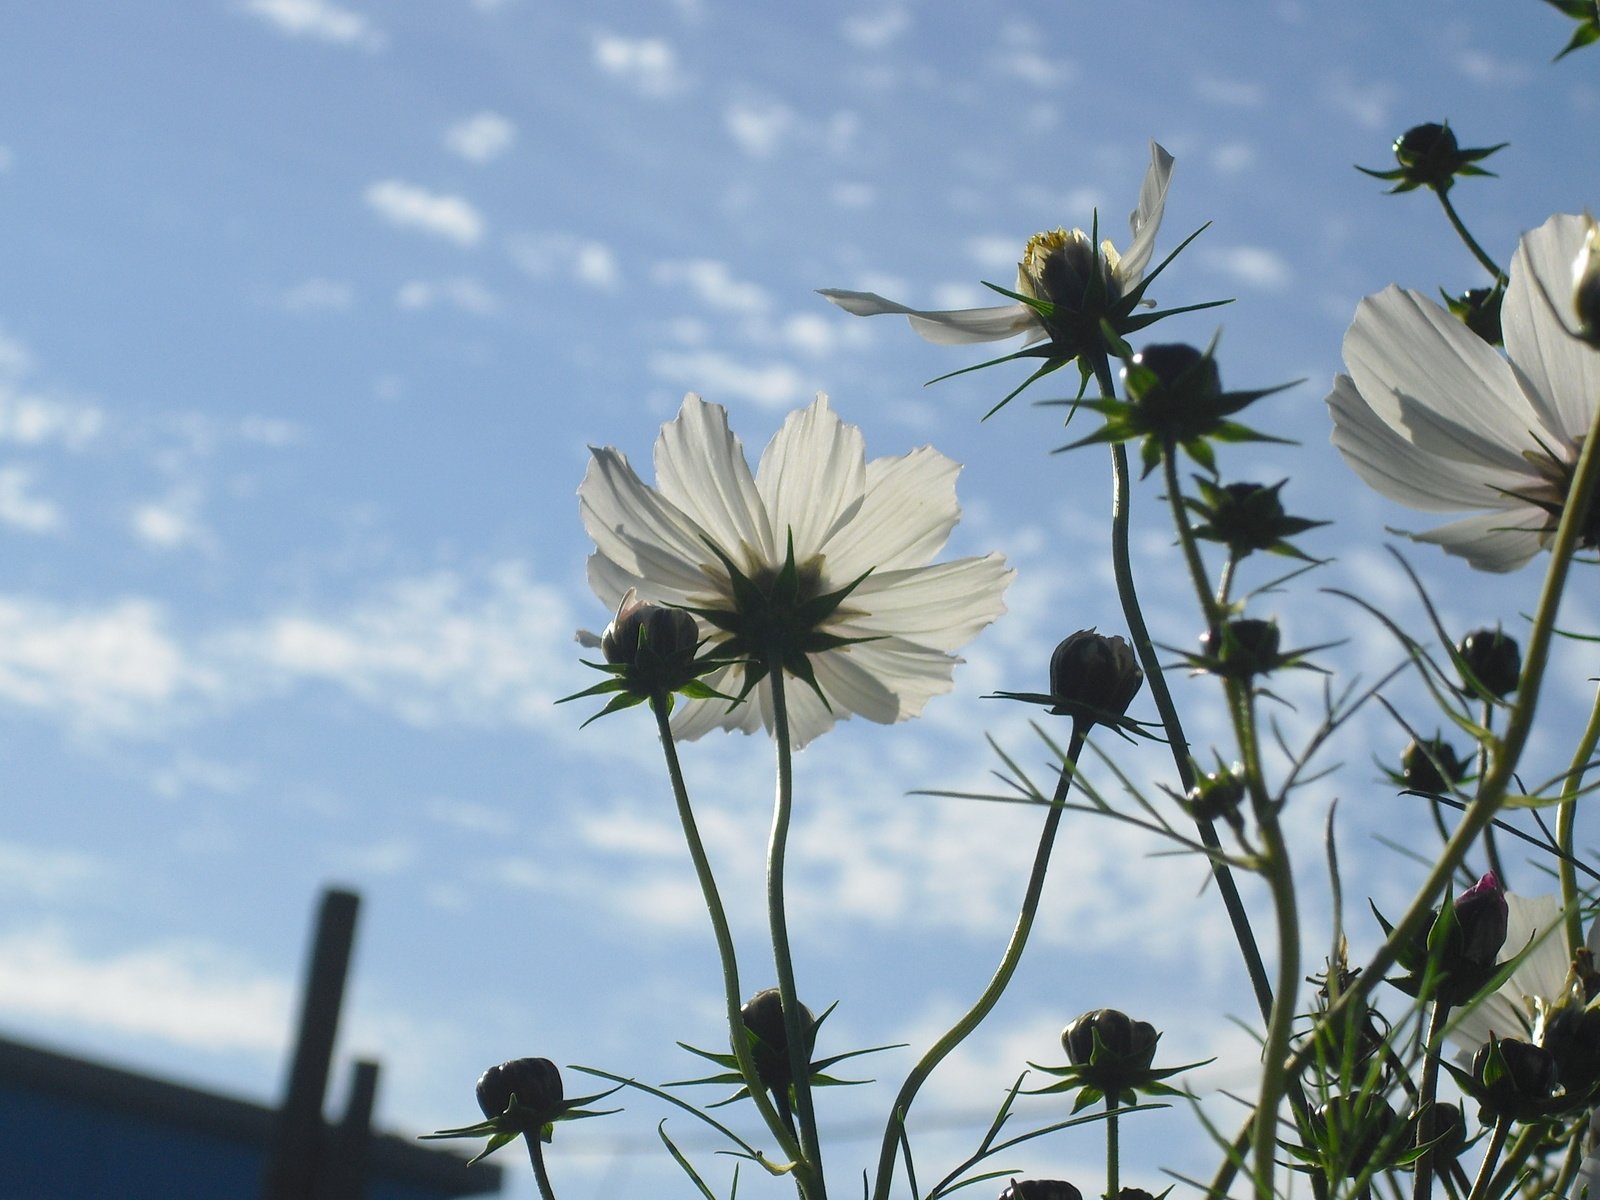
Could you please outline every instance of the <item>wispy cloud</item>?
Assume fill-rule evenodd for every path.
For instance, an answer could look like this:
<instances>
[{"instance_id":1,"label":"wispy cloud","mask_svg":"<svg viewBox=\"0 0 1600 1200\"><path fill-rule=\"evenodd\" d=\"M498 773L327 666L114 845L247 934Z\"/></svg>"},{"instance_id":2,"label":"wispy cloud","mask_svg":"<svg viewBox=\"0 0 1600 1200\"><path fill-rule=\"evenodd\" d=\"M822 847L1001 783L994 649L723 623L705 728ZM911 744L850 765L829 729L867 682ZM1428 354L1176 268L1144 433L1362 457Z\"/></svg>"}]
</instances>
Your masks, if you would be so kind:
<instances>
[{"instance_id":1,"label":"wispy cloud","mask_svg":"<svg viewBox=\"0 0 1600 1200\"><path fill-rule=\"evenodd\" d=\"M287 1041L293 995L287 981L268 976L213 947L191 942L170 942L98 956L78 946L61 930L22 930L0 938L0 1012L29 1017L48 1017L52 1022L115 1030L205 1051L280 1051Z\"/></svg>"},{"instance_id":2,"label":"wispy cloud","mask_svg":"<svg viewBox=\"0 0 1600 1200\"><path fill-rule=\"evenodd\" d=\"M754 283L737 279L726 262L710 259L664 260L653 267L651 274L653 282L665 287L683 288L703 304L710 308L747 314L767 310L771 300L764 289Z\"/></svg>"},{"instance_id":3,"label":"wispy cloud","mask_svg":"<svg viewBox=\"0 0 1600 1200\"><path fill-rule=\"evenodd\" d=\"M104 866L98 860L79 851L13 842L0 842L0 891L43 899L55 898L81 889L103 876Z\"/></svg>"},{"instance_id":4,"label":"wispy cloud","mask_svg":"<svg viewBox=\"0 0 1600 1200\"><path fill-rule=\"evenodd\" d=\"M484 164L499 158L509 150L516 141L517 128L510 119L498 113L486 110L475 114L451 126L445 133L444 142L447 149L470 162Z\"/></svg>"},{"instance_id":5,"label":"wispy cloud","mask_svg":"<svg viewBox=\"0 0 1600 1200\"><path fill-rule=\"evenodd\" d=\"M129 515L129 527L138 540L151 548L163 551L173 551L186 548L215 550L216 539L201 515L203 495L199 487L192 483L175 486L164 495L136 505Z\"/></svg>"},{"instance_id":6,"label":"wispy cloud","mask_svg":"<svg viewBox=\"0 0 1600 1200\"><path fill-rule=\"evenodd\" d=\"M857 48L870 51L882 50L900 38L911 28L911 16L903 6L888 6L875 11L855 13L841 20L840 31L846 41Z\"/></svg>"},{"instance_id":7,"label":"wispy cloud","mask_svg":"<svg viewBox=\"0 0 1600 1200\"><path fill-rule=\"evenodd\" d=\"M551 233L537 235L522 233L507 239L506 250L513 262L531 277L539 279L563 277L600 290L612 290L620 284L622 277L621 267L615 252L605 243L569 234Z\"/></svg>"},{"instance_id":8,"label":"wispy cloud","mask_svg":"<svg viewBox=\"0 0 1600 1200\"><path fill-rule=\"evenodd\" d=\"M419 231L470 247L479 243L484 234L485 222L478 210L466 199L458 195L433 192L423 187L396 179L390 179L371 184L365 192L366 203L384 219L399 228Z\"/></svg>"},{"instance_id":9,"label":"wispy cloud","mask_svg":"<svg viewBox=\"0 0 1600 1200\"><path fill-rule=\"evenodd\" d=\"M665 352L654 355L649 362L649 369L654 375L687 389L703 393L709 398L724 402L734 399L745 399L768 409L781 409L801 399L808 391L806 381L792 364L776 361L742 362L724 353L709 350L685 353Z\"/></svg>"},{"instance_id":10,"label":"wispy cloud","mask_svg":"<svg viewBox=\"0 0 1600 1200\"><path fill-rule=\"evenodd\" d=\"M32 446L56 444L71 450L82 449L100 433L104 424L104 414L96 405L62 395L54 389L42 388L30 381L36 370L33 354L23 342L0 327L0 440Z\"/></svg>"},{"instance_id":11,"label":"wispy cloud","mask_svg":"<svg viewBox=\"0 0 1600 1200\"><path fill-rule=\"evenodd\" d=\"M301 314L325 312L347 312L353 307L355 299L354 288L348 282L319 277L313 277L283 291L281 298L282 307L291 312Z\"/></svg>"},{"instance_id":12,"label":"wispy cloud","mask_svg":"<svg viewBox=\"0 0 1600 1200\"><path fill-rule=\"evenodd\" d=\"M664 39L655 37L634 38L603 32L595 35L593 41L593 62L603 73L625 84L643 96L651 98L667 98L681 93L688 87L689 81L679 64L675 48Z\"/></svg>"},{"instance_id":13,"label":"wispy cloud","mask_svg":"<svg viewBox=\"0 0 1600 1200\"><path fill-rule=\"evenodd\" d=\"M452 308L470 315L485 317L494 315L499 309L499 300L488 288L475 278L468 276L459 276L435 281L413 280L402 285L396 295L396 306L406 310L417 311L442 306Z\"/></svg>"},{"instance_id":14,"label":"wispy cloud","mask_svg":"<svg viewBox=\"0 0 1600 1200\"><path fill-rule=\"evenodd\" d=\"M1293 281L1293 271L1287 261L1274 251L1264 247L1244 245L1227 247L1205 247L1201 256L1205 263L1242 285L1265 291L1281 291Z\"/></svg>"},{"instance_id":15,"label":"wispy cloud","mask_svg":"<svg viewBox=\"0 0 1600 1200\"><path fill-rule=\"evenodd\" d=\"M0 469L0 523L28 533L47 534L58 532L65 526L65 516L57 502L38 496L33 490L36 476L33 471L25 467L9 466Z\"/></svg>"},{"instance_id":16,"label":"wispy cloud","mask_svg":"<svg viewBox=\"0 0 1600 1200\"><path fill-rule=\"evenodd\" d=\"M385 38L365 16L326 0L245 0L243 10L285 35L372 51L381 50Z\"/></svg>"}]
</instances>

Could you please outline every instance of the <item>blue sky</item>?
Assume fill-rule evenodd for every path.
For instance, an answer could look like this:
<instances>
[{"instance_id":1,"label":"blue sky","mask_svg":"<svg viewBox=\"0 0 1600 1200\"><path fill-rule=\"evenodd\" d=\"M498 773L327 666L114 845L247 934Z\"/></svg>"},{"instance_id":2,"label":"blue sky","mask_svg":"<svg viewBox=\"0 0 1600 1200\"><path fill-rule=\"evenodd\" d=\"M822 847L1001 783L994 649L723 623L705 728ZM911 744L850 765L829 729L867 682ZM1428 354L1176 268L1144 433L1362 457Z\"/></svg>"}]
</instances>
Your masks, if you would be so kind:
<instances>
[{"instance_id":1,"label":"blue sky","mask_svg":"<svg viewBox=\"0 0 1600 1200\"><path fill-rule=\"evenodd\" d=\"M1475 233L1501 260L1546 215L1600 204L1590 144L1600 96L1590 55L1549 64L1568 34L1548 6L1447 3L808 3L771 9L706 0L555 5L531 0L205 0L110 6L67 0L10 13L0 67L0 769L8 798L0 840L0 1030L265 1100L276 1094L307 915L324 882L357 886L366 899L343 1053L382 1057L381 1119L412 1131L467 1119L475 1074L499 1059L532 1053L666 1080L694 1070L672 1039L716 1045L719 1002L711 952L646 721L617 718L578 732L583 714L551 701L588 683L571 634L608 616L587 592L575 495L589 443L617 445L639 462L687 389L726 405L751 452L819 388L882 456L929 442L966 464L954 555L1003 550L1020 572L1006 617L970 647L953 693L908 727L841 727L804 754L794 868L803 987L844 1045L926 1040L982 983L1008 928L1035 824L1033 813L906 796L908 789L980 782L992 763L981 730L1027 747L1024 717L978 697L1039 686L1051 645L1074 628L1122 628L1105 561L1107 472L1094 451L1050 459L1060 414L1019 404L983 425L976 418L1020 377L1005 368L921 386L979 356L921 343L897 319L853 320L813 295L817 287L871 289L926 307L984 303L1033 231L1090 222L1120 240L1154 136L1178 158L1158 255L1212 222L1153 291L1165 305L1236 296L1232 307L1174 321L1163 334L1204 343L1220 325L1223 376L1237 387L1308 381L1261 406L1262 424L1303 444L1233 452L1230 472L1289 484L1291 508L1341 521L1306 544L1340 560L1327 581L1398 609L1408 603L1382 530L1420 522L1365 492L1329 450L1323 398L1357 299L1393 281L1431 291L1483 282L1424 195L1390 198L1351 165L1387 166L1389 141L1409 124L1448 118L1466 145L1513 144L1455 194ZM1174 863L1117 825L1089 820L1066 836L1036 948L1011 999L929 1092L929 1112L964 1117L990 1109L1025 1058L1054 1062L1058 1027L1082 1009L1115 1003L1168 1023L1172 1062L1250 1051L1220 1013L1246 1010L1227 936L1193 862ZM758 860L766 822L767 748L759 739L712 737L686 756L759 982ZM1342 755L1348 768L1297 813L1312 892L1326 799L1342 796L1354 887L1398 901L1405 861L1370 839L1419 815L1375 781L1371 760L1405 740L1375 719ZM644 1104L561 1136L553 1169L565 1195L677 1185L647 1153L659 1113ZM1423 547L1412 553L1456 628L1516 621L1533 604L1534 573L1489 580ZM1352 611L1306 587L1276 607L1296 645L1353 635L1340 665L1381 670L1390 650ZM1141 568L1158 581L1168 561L1156 487L1138 491ZM1152 625L1172 644L1194 636L1182 589L1152 583ZM1547 711L1583 713L1594 663L1574 650ZM863 1087L837 1102L840 1125L880 1122L889 1093ZM1099 1151L1064 1139L1037 1166L1067 1172ZM1190 1128L1175 1114L1151 1136L1170 1146ZM1570 621L1595 627L1587 595Z\"/></svg>"}]
</instances>

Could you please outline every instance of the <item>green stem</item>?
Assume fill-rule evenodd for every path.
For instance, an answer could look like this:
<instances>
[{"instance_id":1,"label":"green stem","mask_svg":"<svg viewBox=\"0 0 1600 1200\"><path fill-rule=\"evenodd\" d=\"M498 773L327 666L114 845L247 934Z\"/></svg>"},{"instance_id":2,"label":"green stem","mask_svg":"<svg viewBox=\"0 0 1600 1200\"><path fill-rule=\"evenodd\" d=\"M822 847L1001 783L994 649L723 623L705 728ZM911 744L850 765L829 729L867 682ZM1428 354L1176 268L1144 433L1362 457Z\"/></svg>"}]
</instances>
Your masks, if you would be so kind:
<instances>
[{"instance_id":1,"label":"green stem","mask_svg":"<svg viewBox=\"0 0 1600 1200\"><path fill-rule=\"evenodd\" d=\"M1584 945L1574 858L1575 809L1583 778L1600 743L1600 691L1597 691L1595 702L1568 771L1557 810L1556 835L1559 852L1558 868L1569 955Z\"/></svg>"},{"instance_id":2,"label":"green stem","mask_svg":"<svg viewBox=\"0 0 1600 1200\"><path fill-rule=\"evenodd\" d=\"M799 1158L799 1146L761 1083L743 1021L737 957L727 917L693 812L668 718L668 697L659 694L650 700L662 744L682 828L714 932L724 984L726 1016L731 1046L750 1096L790 1162Z\"/></svg>"},{"instance_id":3,"label":"green stem","mask_svg":"<svg viewBox=\"0 0 1600 1200\"><path fill-rule=\"evenodd\" d=\"M1423 1072L1416 1104L1419 1115L1416 1138L1416 1144L1425 1148L1415 1164L1413 1200L1430 1200L1434 1178L1434 1152L1430 1145L1435 1136L1435 1103L1444 1030L1451 1006L1443 1000L1436 1000L1432 1007L1426 1036Z\"/></svg>"},{"instance_id":4,"label":"green stem","mask_svg":"<svg viewBox=\"0 0 1600 1200\"><path fill-rule=\"evenodd\" d=\"M1504 278L1504 274L1468 231L1451 202L1446 191L1440 190L1435 192L1453 228L1476 259L1497 281Z\"/></svg>"},{"instance_id":5,"label":"green stem","mask_svg":"<svg viewBox=\"0 0 1600 1200\"><path fill-rule=\"evenodd\" d=\"M527 1144L538 1193L542 1200L556 1200L547 1172L542 1150L542 1142L537 1133L524 1134L524 1140Z\"/></svg>"},{"instance_id":6,"label":"green stem","mask_svg":"<svg viewBox=\"0 0 1600 1200\"><path fill-rule=\"evenodd\" d=\"M1546 667L1558 608L1600 474L1600 413L1597 409L1595 423L1583 441L1572 484L1551 549L1551 558L1531 625L1522 671L1504 735L1498 740L1492 764L1481 779L1477 794L1462 813L1462 819L1406 910L1377 951L1323 1017L1324 1022L1342 1019L1353 1006L1361 1004L1397 959L1402 948L1411 944L1433 918L1433 907L1462 862L1503 805L1531 730ZM1211 1186L1210 1195L1225 1195L1239 1167L1231 1158L1223 1162ZM1319 1040L1309 1037L1288 1063L1290 1071L1297 1071L1309 1062ZM1261 1112L1252 1119L1259 1125Z\"/></svg>"},{"instance_id":7,"label":"green stem","mask_svg":"<svg viewBox=\"0 0 1600 1200\"><path fill-rule=\"evenodd\" d=\"M781 650L773 648L768 655L776 754L776 793L768 856L767 893L768 915L795 1098L794 1109L798 1119L801 1154L795 1169L801 1196L813 1200L827 1200L810 1081L809 1044L803 1027L788 934L784 887L785 857L793 803L792 753Z\"/></svg>"},{"instance_id":8,"label":"green stem","mask_svg":"<svg viewBox=\"0 0 1600 1200\"><path fill-rule=\"evenodd\" d=\"M1490 1141L1468 1200L1486 1200L1490 1182L1494 1175L1494 1167L1503 1149L1511 1124L1510 1117L1502 1116L1496 1119Z\"/></svg>"},{"instance_id":9,"label":"green stem","mask_svg":"<svg viewBox=\"0 0 1600 1200\"><path fill-rule=\"evenodd\" d=\"M1511 884L1501 862L1494 834L1494 827L1492 824L1484 829L1483 841L1488 868L1493 871L1503 889L1510 890ZM1484 729L1492 733L1494 706L1486 701L1483 707L1481 723ZM1486 747L1480 742L1479 751L1479 774L1482 778Z\"/></svg>"},{"instance_id":10,"label":"green stem","mask_svg":"<svg viewBox=\"0 0 1600 1200\"><path fill-rule=\"evenodd\" d=\"M1112 537L1113 567L1119 599L1133 644L1158 711L1184 792L1195 787L1195 771L1185 734L1142 613L1134 583L1131 563L1130 470L1125 446L1118 442L1111 447L1113 476ZM1250 922L1230 869L1222 857L1222 845L1213 821L1196 817L1196 830L1208 854L1212 874L1246 967L1263 1019L1271 1011L1272 989ZM1094 357L1093 367L1104 396L1115 395L1108 360L1102 352Z\"/></svg>"},{"instance_id":11,"label":"green stem","mask_svg":"<svg viewBox=\"0 0 1600 1200\"><path fill-rule=\"evenodd\" d=\"M1107 1119L1105 1123L1107 1131L1107 1183L1106 1200L1118 1200L1120 1192L1119 1177L1119 1164L1120 1160L1117 1093L1113 1091L1106 1095Z\"/></svg>"},{"instance_id":12,"label":"green stem","mask_svg":"<svg viewBox=\"0 0 1600 1200\"><path fill-rule=\"evenodd\" d=\"M904 1121L921 1086L945 1057L978 1027L1006 990L1020 962L1032 928L1049 865L1053 845L1087 731L1075 726L1039 840L1032 868L1014 929L998 966L988 984L971 1008L921 1057L903 1082L885 1126L872 1196L874 1200L889 1200Z\"/></svg>"}]
</instances>

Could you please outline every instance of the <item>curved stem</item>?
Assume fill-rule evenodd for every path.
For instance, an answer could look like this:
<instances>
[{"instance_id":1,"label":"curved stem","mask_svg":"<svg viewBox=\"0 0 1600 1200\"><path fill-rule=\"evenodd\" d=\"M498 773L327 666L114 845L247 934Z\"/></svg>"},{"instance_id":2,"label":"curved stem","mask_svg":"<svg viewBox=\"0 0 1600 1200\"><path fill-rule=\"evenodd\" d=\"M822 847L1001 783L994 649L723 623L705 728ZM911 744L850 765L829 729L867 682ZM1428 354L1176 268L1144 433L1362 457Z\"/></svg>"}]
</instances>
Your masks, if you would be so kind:
<instances>
[{"instance_id":1,"label":"curved stem","mask_svg":"<svg viewBox=\"0 0 1600 1200\"><path fill-rule=\"evenodd\" d=\"M1504 274L1468 231L1451 202L1446 191L1441 190L1436 193L1447 217L1455 231L1479 263L1497 280L1504 278Z\"/></svg>"},{"instance_id":2,"label":"curved stem","mask_svg":"<svg viewBox=\"0 0 1600 1200\"><path fill-rule=\"evenodd\" d=\"M769 924L788 1049L801 1152L795 1171L801 1195L812 1200L825 1200L826 1193L810 1083L810 1046L803 1026L789 942L784 891L785 856L793 802L792 756L781 652L774 648L768 656L776 754L776 794L768 853L767 898Z\"/></svg>"},{"instance_id":3,"label":"curved stem","mask_svg":"<svg viewBox=\"0 0 1600 1200\"><path fill-rule=\"evenodd\" d=\"M548 1176L543 1156L541 1139L536 1133L524 1134L524 1140L527 1144L538 1193L542 1200L555 1200L553 1189Z\"/></svg>"},{"instance_id":4,"label":"curved stem","mask_svg":"<svg viewBox=\"0 0 1600 1200\"><path fill-rule=\"evenodd\" d=\"M1600 742L1600 691L1597 691L1595 702L1568 771L1557 810L1556 833L1558 848L1558 868L1569 955L1584 945L1573 855L1576 800L1581 790L1582 780Z\"/></svg>"},{"instance_id":5,"label":"curved stem","mask_svg":"<svg viewBox=\"0 0 1600 1200\"><path fill-rule=\"evenodd\" d=\"M1195 771L1185 734L1142 613L1133 580L1130 546L1130 472L1126 448L1120 442L1111 446L1113 474L1112 551L1115 580L1128 631L1158 711L1184 792L1195 786ZM1196 829L1210 861L1211 871L1239 948L1262 1016L1265 1020L1272 1007L1272 987L1232 872L1222 856L1222 847L1213 821L1197 817ZM1104 396L1115 394L1108 361L1103 352L1094 357L1093 368Z\"/></svg>"},{"instance_id":6,"label":"curved stem","mask_svg":"<svg viewBox=\"0 0 1600 1200\"><path fill-rule=\"evenodd\" d=\"M1021 959L1031 931L1048 868L1053 845L1087 731L1080 732L1076 724L1043 827L1017 921L1000 962L987 986L968 1011L921 1057L903 1082L885 1126L872 1196L874 1200L888 1200L905 1118L920 1088L939 1063L983 1021L1008 986Z\"/></svg>"},{"instance_id":7,"label":"curved stem","mask_svg":"<svg viewBox=\"0 0 1600 1200\"><path fill-rule=\"evenodd\" d=\"M799 1145L761 1083L743 1021L737 958L729 924L692 809L670 726L666 695L653 696L650 702L660 736L682 828L714 932L724 984L725 1004L731 1047L751 1097L786 1157L792 1161L799 1157Z\"/></svg>"}]
</instances>

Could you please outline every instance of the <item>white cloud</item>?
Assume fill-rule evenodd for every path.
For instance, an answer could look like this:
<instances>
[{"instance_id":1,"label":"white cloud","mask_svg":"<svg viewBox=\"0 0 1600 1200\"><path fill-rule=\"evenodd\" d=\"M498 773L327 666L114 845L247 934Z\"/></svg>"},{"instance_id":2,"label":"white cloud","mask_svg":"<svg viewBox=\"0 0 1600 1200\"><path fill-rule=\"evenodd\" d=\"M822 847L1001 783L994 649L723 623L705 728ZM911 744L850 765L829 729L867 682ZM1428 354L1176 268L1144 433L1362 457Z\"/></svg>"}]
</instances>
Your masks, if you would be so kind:
<instances>
[{"instance_id":1,"label":"white cloud","mask_svg":"<svg viewBox=\"0 0 1600 1200\"><path fill-rule=\"evenodd\" d=\"M43 534L58 532L65 525L65 518L58 504L33 494L34 472L24 467L0 467L0 522L28 533Z\"/></svg>"},{"instance_id":2,"label":"white cloud","mask_svg":"<svg viewBox=\"0 0 1600 1200\"><path fill-rule=\"evenodd\" d=\"M499 300L482 283L471 277L456 277L431 282L418 280L407 282L397 291L396 304L403 309L417 311L444 305L475 316L492 316L499 310Z\"/></svg>"},{"instance_id":3,"label":"white cloud","mask_svg":"<svg viewBox=\"0 0 1600 1200\"><path fill-rule=\"evenodd\" d=\"M683 287L707 306L715 309L748 314L765 311L770 303L767 293L757 284L735 279L728 265L720 260L696 259L663 261L653 267L651 275L654 282L664 287Z\"/></svg>"},{"instance_id":4,"label":"white cloud","mask_svg":"<svg viewBox=\"0 0 1600 1200\"><path fill-rule=\"evenodd\" d=\"M631 87L643 97L664 98L683 92L689 81L679 67L676 52L670 43L660 38L631 38L608 33L595 34L593 45L593 61L601 71Z\"/></svg>"},{"instance_id":5,"label":"white cloud","mask_svg":"<svg viewBox=\"0 0 1600 1200\"><path fill-rule=\"evenodd\" d=\"M81 449L98 435L104 423L103 412L94 405L31 387L27 379L35 370L34 358L26 345L0 328L0 440L33 446L56 443L71 451Z\"/></svg>"},{"instance_id":6,"label":"white cloud","mask_svg":"<svg viewBox=\"0 0 1600 1200\"><path fill-rule=\"evenodd\" d=\"M795 113L786 105L774 101L752 102L733 102L724 113L724 125L737 144L749 155L760 158L770 157L795 126Z\"/></svg>"},{"instance_id":7,"label":"white cloud","mask_svg":"<svg viewBox=\"0 0 1600 1200\"><path fill-rule=\"evenodd\" d=\"M173 488L164 496L135 506L129 517L129 525L136 538L152 548L167 551L191 547L207 550L215 548L215 538L199 514L203 498L199 489L188 484Z\"/></svg>"},{"instance_id":8,"label":"white cloud","mask_svg":"<svg viewBox=\"0 0 1600 1200\"><path fill-rule=\"evenodd\" d=\"M1391 114L1398 97L1398 90L1390 84L1368 80L1357 81L1342 72L1325 81L1323 90L1325 103L1366 129L1385 130L1393 123Z\"/></svg>"},{"instance_id":9,"label":"white cloud","mask_svg":"<svg viewBox=\"0 0 1600 1200\"><path fill-rule=\"evenodd\" d=\"M84 951L59 930L26 929L0 938L0 1012L151 1037L203 1051L282 1051L290 1028L292 993L287 981L261 974L234 957L199 943L171 942L101 956Z\"/></svg>"},{"instance_id":10,"label":"white cloud","mask_svg":"<svg viewBox=\"0 0 1600 1200\"><path fill-rule=\"evenodd\" d=\"M317 277L306 280L284 291L281 297L282 306L292 313L345 312L352 308L354 301L354 289L348 282Z\"/></svg>"},{"instance_id":11,"label":"white cloud","mask_svg":"<svg viewBox=\"0 0 1600 1200\"><path fill-rule=\"evenodd\" d=\"M124 599L99 608L76 608L24 597L0 597L0 701L55 717L79 728L130 731L146 728L191 698L214 687L215 678L189 660L167 629L165 612L148 600Z\"/></svg>"},{"instance_id":12,"label":"white cloud","mask_svg":"<svg viewBox=\"0 0 1600 1200\"><path fill-rule=\"evenodd\" d=\"M590 287L602 290L612 290L621 283L621 267L613 250L607 244L566 234L518 234L507 240L506 250L513 262L530 276L540 279L563 276Z\"/></svg>"},{"instance_id":13,"label":"white cloud","mask_svg":"<svg viewBox=\"0 0 1600 1200\"><path fill-rule=\"evenodd\" d=\"M1236 79L1230 79L1213 76L1201 76L1195 80L1193 86L1196 95L1201 99L1222 107L1243 108L1259 108L1266 102L1265 89L1258 83Z\"/></svg>"},{"instance_id":14,"label":"white cloud","mask_svg":"<svg viewBox=\"0 0 1600 1200\"><path fill-rule=\"evenodd\" d=\"M828 197L835 206L847 209L860 209L870 207L876 200L877 190L872 184L858 181L842 181L831 186Z\"/></svg>"},{"instance_id":15,"label":"white cloud","mask_svg":"<svg viewBox=\"0 0 1600 1200\"><path fill-rule=\"evenodd\" d=\"M1274 251L1255 246L1235 246L1231 247L1207 247L1201 258L1210 266L1224 273L1242 285L1268 291L1282 290L1292 282L1293 272L1288 263Z\"/></svg>"},{"instance_id":16,"label":"white cloud","mask_svg":"<svg viewBox=\"0 0 1600 1200\"><path fill-rule=\"evenodd\" d=\"M0 890L37 898L53 898L82 889L102 875L102 866L96 859L79 851L0 841Z\"/></svg>"},{"instance_id":17,"label":"white cloud","mask_svg":"<svg viewBox=\"0 0 1600 1200\"><path fill-rule=\"evenodd\" d=\"M1239 173L1252 167L1258 158L1255 148L1251 144L1240 142L1231 142L1216 147L1211 154L1212 167L1219 173L1229 175Z\"/></svg>"},{"instance_id":18,"label":"white cloud","mask_svg":"<svg viewBox=\"0 0 1600 1200\"><path fill-rule=\"evenodd\" d=\"M452 152L473 163L483 164L498 158L511 148L517 137L517 128L509 118L492 111L482 111L455 124L447 130L444 139L445 146Z\"/></svg>"},{"instance_id":19,"label":"white cloud","mask_svg":"<svg viewBox=\"0 0 1600 1200\"><path fill-rule=\"evenodd\" d=\"M742 398L769 409L780 409L798 401L811 390L793 365L780 362L752 364L739 362L722 353L706 350L689 353L660 353L650 359L649 368L655 375L724 403L731 399Z\"/></svg>"},{"instance_id":20,"label":"white cloud","mask_svg":"<svg viewBox=\"0 0 1600 1200\"><path fill-rule=\"evenodd\" d=\"M244 10L289 37L301 37L336 45L346 45L370 51L380 50L384 41L383 36L364 15L325 0L245 0Z\"/></svg>"},{"instance_id":21,"label":"white cloud","mask_svg":"<svg viewBox=\"0 0 1600 1200\"><path fill-rule=\"evenodd\" d=\"M433 192L417 185L391 179L374 183L366 189L365 200L371 208L396 227L424 232L466 246L474 246L481 240L486 226L482 216L470 202L461 196Z\"/></svg>"},{"instance_id":22,"label":"white cloud","mask_svg":"<svg viewBox=\"0 0 1600 1200\"><path fill-rule=\"evenodd\" d=\"M852 45L863 50L881 50L897 40L907 32L911 25L910 15L904 7L884 7L876 12L865 12L853 14L842 21L840 27L843 38Z\"/></svg>"},{"instance_id":23,"label":"white cloud","mask_svg":"<svg viewBox=\"0 0 1600 1200\"><path fill-rule=\"evenodd\" d=\"M234 629L216 640L215 653L246 677L280 689L318 680L334 683L363 701L421 727L449 723L537 725L565 717L552 707L573 672L572 634L578 623L561 592L532 580L519 564L502 564L476 579L449 572L396 582L369 600L332 615L304 613L272 617L258 627Z\"/></svg>"}]
</instances>

